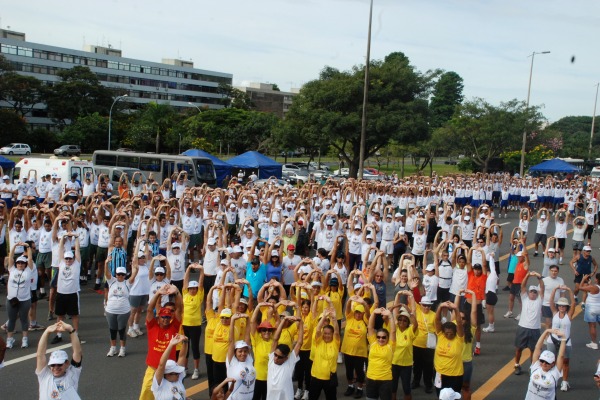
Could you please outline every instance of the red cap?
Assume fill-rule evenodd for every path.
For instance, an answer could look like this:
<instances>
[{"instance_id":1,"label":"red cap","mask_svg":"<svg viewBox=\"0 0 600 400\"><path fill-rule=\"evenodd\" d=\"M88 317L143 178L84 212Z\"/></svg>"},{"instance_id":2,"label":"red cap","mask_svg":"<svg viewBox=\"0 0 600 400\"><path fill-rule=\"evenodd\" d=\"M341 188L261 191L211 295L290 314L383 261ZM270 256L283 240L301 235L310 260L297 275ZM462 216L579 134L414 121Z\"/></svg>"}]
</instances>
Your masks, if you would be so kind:
<instances>
[{"instance_id":1,"label":"red cap","mask_svg":"<svg viewBox=\"0 0 600 400\"><path fill-rule=\"evenodd\" d=\"M298 220L297 224L299 225L303 225L303 221L302 220Z\"/></svg>"},{"instance_id":2,"label":"red cap","mask_svg":"<svg viewBox=\"0 0 600 400\"><path fill-rule=\"evenodd\" d=\"M270 322L265 320L256 328L259 329L268 329L273 330L274 328Z\"/></svg>"},{"instance_id":3,"label":"red cap","mask_svg":"<svg viewBox=\"0 0 600 400\"><path fill-rule=\"evenodd\" d=\"M160 316L172 316L172 312L173 313L171 309L166 307L162 307L164 308L161 308L158 314Z\"/></svg>"},{"instance_id":4,"label":"red cap","mask_svg":"<svg viewBox=\"0 0 600 400\"><path fill-rule=\"evenodd\" d=\"M289 244L287 247L288 250L295 250L295 245L293 244Z\"/></svg>"}]
</instances>

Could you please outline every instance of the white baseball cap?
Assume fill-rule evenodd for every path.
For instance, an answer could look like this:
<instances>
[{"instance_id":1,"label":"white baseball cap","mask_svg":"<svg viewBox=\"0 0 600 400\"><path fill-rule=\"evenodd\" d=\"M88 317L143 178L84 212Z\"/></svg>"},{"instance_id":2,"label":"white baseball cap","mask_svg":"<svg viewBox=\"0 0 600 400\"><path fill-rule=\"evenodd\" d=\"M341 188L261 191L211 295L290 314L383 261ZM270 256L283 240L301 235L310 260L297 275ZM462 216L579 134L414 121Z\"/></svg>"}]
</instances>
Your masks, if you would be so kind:
<instances>
[{"instance_id":1,"label":"white baseball cap","mask_svg":"<svg viewBox=\"0 0 600 400\"><path fill-rule=\"evenodd\" d=\"M250 346L244 340L240 340L235 342L235 349L239 349L247 347L249 348Z\"/></svg>"},{"instance_id":2,"label":"white baseball cap","mask_svg":"<svg viewBox=\"0 0 600 400\"><path fill-rule=\"evenodd\" d=\"M207 240L207 245L216 245L216 239L213 237L212 237Z\"/></svg>"},{"instance_id":3,"label":"white baseball cap","mask_svg":"<svg viewBox=\"0 0 600 400\"><path fill-rule=\"evenodd\" d=\"M165 273L165 269L164 268L159 266L160 267L156 267L155 270L155 274L158 273Z\"/></svg>"},{"instance_id":4,"label":"white baseball cap","mask_svg":"<svg viewBox=\"0 0 600 400\"><path fill-rule=\"evenodd\" d=\"M116 272L114 273L119 274L126 274L127 272L126 268L124 267L118 267L117 269L116 267Z\"/></svg>"},{"instance_id":5,"label":"white baseball cap","mask_svg":"<svg viewBox=\"0 0 600 400\"><path fill-rule=\"evenodd\" d=\"M592 251L592 250L591 246L586 245L586 246L583 247L583 251Z\"/></svg>"},{"instance_id":6,"label":"white baseball cap","mask_svg":"<svg viewBox=\"0 0 600 400\"><path fill-rule=\"evenodd\" d=\"M175 361L171 360L168 360L165 367L164 372L166 374L176 373L179 374L183 373L185 369L185 367L178 365Z\"/></svg>"},{"instance_id":7,"label":"white baseball cap","mask_svg":"<svg viewBox=\"0 0 600 400\"><path fill-rule=\"evenodd\" d=\"M551 351L547 350L545 350L540 354L539 359L541 361L545 361L549 364L551 364L555 362L555 356Z\"/></svg>"},{"instance_id":8,"label":"white baseball cap","mask_svg":"<svg viewBox=\"0 0 600 400\"><path fill-rule=\"evenodd\" d=\"M63 258L74 258L74 253L72 251L68 250L69 251L65 251L64 254Z\"/></svg>"},{"instance_id":9,"label":"white baseball cap","mask_svg":"<svg viewBox=\"0 0 600 400\"><path fill-rule=\"evenodd\" d=\"M440 391L439 400L456 400L461 399L461 394L456 392L451 388L445 388Z\"/></svg>"},{"instance_id":10,"label":"white baseball cap","mask_svg":"<svg viewBox=\"0 0 600 400\"><path fill-rule=\"evenodd\" d=\"M199 286L199 285L198 281L192 280L193 281L189 281L188 285L188 289L193 288L198 288Z\"/></svg>"},{"instance_id":11,"label":"white baseball cap","mask_svg":"<svg viewBox=\"0 0 600 400\"><path fill-rule=\"evenodd\" d=\"M435 271L435 267L434 264L428 264L425 270L428 271Z\"/></svg>"},{"instance_id":12,"label":"white baseball cap","mask_svg":"<svg viewBox=\"0 0 600 400\"><path fill-rule=\"evenodd\" d=\"M62 350L57 350L53 352L52 352L50 357L49 358L48 365L59 364L63 364L68 360L68 356L66 352Z\"/></svg>"}]
</instances>

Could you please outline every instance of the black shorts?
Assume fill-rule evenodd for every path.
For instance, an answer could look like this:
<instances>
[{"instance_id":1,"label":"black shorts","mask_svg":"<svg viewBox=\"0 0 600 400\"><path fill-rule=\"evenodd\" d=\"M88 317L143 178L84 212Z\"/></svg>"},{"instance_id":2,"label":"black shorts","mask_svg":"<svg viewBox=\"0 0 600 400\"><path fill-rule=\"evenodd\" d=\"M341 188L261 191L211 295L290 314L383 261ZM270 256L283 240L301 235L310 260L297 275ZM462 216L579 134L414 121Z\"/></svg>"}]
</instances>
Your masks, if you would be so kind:
<instances>
[{"instance_id":1,"label":"black shorts","mask_svg":"<svg viewBox=\"0 0 600 400\"><path fill-rule=\"evenodd\" d=\"M551 307L547 306L542 306L542 317L547 318L553 318L553 313L552 315Z\"/></svg>"},{"instance_id":2,"label":"black shorts","mask_svg":"<svg viewBox=\"0 0 600 400\"><path fill-rule=\"evenodd\" d=\"M520 296L521 292L521 285L519 282L518 284L514 283L513 282L510 288L510 294L512 294L515 296Z\"/></svg>"},{"instance_id":3,"label":"black shorts","mask_svg":"<svg viewBox=\"0 0 600 400\"><path fill-rule=\"evenodd\" d=\"M498 298L496 293L490 291L486 293L486 305L494 306L497 304Z\"/></svg>"},{"instance_id":4,"label":"black shorts","mask_svg":"<svg viewBox=\"0 0 600 400\"><path fill-rule=\"evenodd\" d=\"M31 304L33 304L37 302L38 301L37 292L36 290L32 290L31 293Z\"/></svg>"},{"instance_id":5,"label":"black shorts","mask_svg":"<svg viewBox=\"0 0 600 400\"><path fill-rule=\"evenodd\" d=\"M542 243L545 247L547 239L547 235L545 234L540 234L536 233L534 237L534 243Z\"/></svg>"},{"instance_id":6,"label":"black shorts","mask_svg":"<svg viewBox=\"0 0 600 400\"><path fill-rule=\"evenodd\" d=\"M583 276L584 275L580 273L579 275L576 275L574 279L574 283L581 283Z\"/></svg>"},{"instance_id":7,"label":"black shorts","mask_svg":"<svg viewBox=\"0 0 600 400\"><path fill-rule=\"evenodd\" d=\"M512 283L512 282L514 278L514 273L508 273L507 277L507 281Z\"/></svg>"},{"instance_id":8,"label":"black shorts","mask_svg":"<svg viewBox=\"0 0 600 400\"><path fill-rule=\"evenodd\" d=\"M59 316L69 315L70 316L75 316L79 315L79 293L65 294L57 293L55 308L55 314Z\"/></svg>"},{"instance_id":9,"label":"black shorts","mask_svg":"<svg viewBox=\"0 0 600 400\"><path fill-rule=\"evenodd\" d=\"M562 250L565 248L565 244L566 240L565 238L558 238L558 248Z\"/></svg>"},{"instance_id":10,"label":"black shorts","mask_svg":"<svg viewBox=\"0 0 600 400\"><path fill-rule=\"evenodd\" d=\"M515 347L519 349L523 349L528 348L533 351L540 336L540 329L530 329L518 326L515 339Z\"/></svg>"},{"instance_id":11,"label":"black shorts","mask_svg":"<svg viewBox=\"0 0 600 400\"><path fill-rule=\"evenodd\" d=\"M476 305L477 309L476 311L477 317L477 325L483 325L485 322L485 318L483 312L483 308L481 303L480 303ZM470 314L471 312L471 303L465 301L464 306L464 313L466 314Z\"/></svg>"}]
</instances>

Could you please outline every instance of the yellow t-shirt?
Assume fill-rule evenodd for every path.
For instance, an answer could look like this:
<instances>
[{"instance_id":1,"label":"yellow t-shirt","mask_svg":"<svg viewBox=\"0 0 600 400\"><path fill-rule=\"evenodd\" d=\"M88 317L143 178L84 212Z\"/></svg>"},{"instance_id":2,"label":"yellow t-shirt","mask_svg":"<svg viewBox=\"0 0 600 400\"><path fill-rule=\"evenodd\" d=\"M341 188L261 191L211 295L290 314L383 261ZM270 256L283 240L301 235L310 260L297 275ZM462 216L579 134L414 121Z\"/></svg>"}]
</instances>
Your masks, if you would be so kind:
<instances>
[{"instance_id":1,"label":"yellow t-shirt","mask_svg":"<svg viewBox=\"0 0 600 400\"><path fill-rule=\"evenodd\" d=\"M416 308L416 318L418 325L418 331L413 343L414 346L422 348L427 348L427 332L436 334L435 323L435 313L431 311L424 315L419 305Z\"/></svg>"},{"instance_id":2,"label":"yellow t-shirt","mask_svg":"<svg viewBox=\"0 0 600 400\"><path fill-rule=\"evenodd\" d=\"M236 336L235 341L244 340L245 332L246 332L247 320L246 318L240 318L235 320L236 332Z\"/></svg>"},{"instance_id":3,"label":"yellow t-shirt","mask_svg":"<svg viewBox=\"0 0 600 400\"><path fill-rule=\"evenodd\" d=\"M443 375L450 376L460 376L464 374L462 355L464 344L464 337L455 336L455 338L451 340L447 339L443 332L439 332L437 335L437 344L434 357L434 367L437 372Z\"/></svg>"},{"instance_id":4,"label":"yellow t-shirt","mask_svg":"<svg viewBox=\"0 0 600 400\"><path fill-rule=\"evenodd\" d=\"M205 354L209 354L212 355L213 343L213 337L215 328L217 324L220 320L216 315L213 310L207 308L205 312L207 319L207 324L205 332L205 341L204 350Z\"/></svg>"},{"instance_id":5,"label":"yellow t-shirt","mask_svg":"<svg viewBox=\"0 0 600 400\"><path fill-rule=\"evenodd\" d=\"M315 352L319 356L314 358L310 376L323 380L329 380L332 373L336 373L337 363L337 358L340 342L334 337L332 341L328 343L324 341L323 337L313 340Z\"/></svg>"},{"instance_id":6,"label":"yellow t-shirt","mask_svg":"<svg viewBox=\"0 0 600 400\"><path fill-rule=\"evenodd\" d=\"M368 366L366 376L368 379L379 380L392 380L392 361L395 348L395 343L390 341L383 346L379 344L376 338L376 334L368 336L369 346Z\"/></svg>"},{"instance_id":7,"label":"yellow t-shirt","mask_svg":"<svg viewBox=\"0 0 600 400\"><path fill-rule=\"evenodd\" d=\"M204 296L204 288L199 288L195 296L190 295L187 289L183 289L183 318L182 325L189 326L200 326L202 322L201 306Z\"/></svg>"},{"instance_id":8,"label":"yellow t-shirt","mask_svg":"<svg viewBox=\"0 0 600 400\"><path fill-rule=\"evenodd\" d=\"M343 340L342 341L341 352L348 355L362 357L367 357L367 325L364 320L356 320L353 316L346 319L346 322Z\"/></svg>"},{"instance_id":9,"label":"yellow t-shirt","mask_svg":"<svg viewBox=\"0 0 600 400\"><path fill-rule=\"evenodd\" d=\"M343 299L344 289L341 285L336 292L330 289L327 295L330 299L336 312L337 319L342 320L344 315L343 312Z\"/></svg>"},{"instance_id":10,"label":"yellow t-shirt","mask_svg":"<svg viewBox=\"0 0 600 400\"><path fill-rule=\"evenodd\" d=\"M259 332L257 332L251 335L251 339L254 355L254 366L256 370L256 380L267 381L269 355L271 351L272 341L273 340L265 341Z\"/></svg>"},{"instance_id":11,"label":"yellow t-shirt","mask_svg":"<svg viewBox=\"0 0 600 400\"><path fill-rule=\"evenodd\" d=\"M396 329L396 347L395 349L392 364L400 366L413 366L413 342L417 334L413 330L412 326L409 326L403 333L400 329Z\"/></svg>"},{"instance_id":12,"label":"yellow t-shirt","mask_svg":"<svg viewBox=\"0 0 600 400\"><path fill-rule=\"evenodd\" d=\"M303 341L300 351L307 351L311 350L313 334L315 326L315 322L313 318L311 313L309 312L306 317L302 317L304 325L303 337Z\"/></svg>"},{"instance_id":13,"label":"yellow t-shirt","mask_svg":"<svg viewBox=\"0 0 600 400\"><path fill-rule=\"evenodd\" d=\"M464 346L462 354L462 360L463 362L467 362L472 361L473 355L473 346L475 342L475 333L477 328L472 326L470 327L473 338L470 343L464 343Z\"/></svg>"},{"instance_id":14,"label":"yellow t-shirt","mask_svg":"<svg viewBox=\"0 0 600 400\"><path fill-rule=\"evenodd\" d=\"M287 328L282 329L282 330L278 343L281 344L285 344L289 346L291 350L292 349L294 348L293 343L294 343L294 339L297 335L298 331L298 327L296 323L292 324Z\"/></svg>"},{"instance_id":15,"label":"yellow t-shirt","mask_svg":"<svg viewBox=\"0 0 600 400\"><path fill-rule=\"evenodd\" d=\"M216 325L213 336L213 340L212 357L214 362L225 362L229 346L230 340L230 325L224 325L219 321ZM234 336L238 336L237 328L234 331Z\"/></svg>"}]
</instances>

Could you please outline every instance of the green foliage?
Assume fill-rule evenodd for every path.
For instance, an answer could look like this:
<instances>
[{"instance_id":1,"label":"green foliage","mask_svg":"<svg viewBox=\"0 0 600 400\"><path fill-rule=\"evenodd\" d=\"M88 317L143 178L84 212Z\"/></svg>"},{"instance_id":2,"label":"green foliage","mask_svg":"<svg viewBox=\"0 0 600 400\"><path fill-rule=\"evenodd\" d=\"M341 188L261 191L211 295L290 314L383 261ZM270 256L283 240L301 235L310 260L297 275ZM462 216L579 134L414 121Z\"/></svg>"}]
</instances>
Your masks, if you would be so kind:
<instances>
[{"instance_id":1,"label":"green foliage","mask_svg":"<svg viewBox=\"0 0 600 400\"><path fill-rule=\"evenodd\" d=\"M451 71L443 73L435 84L432 98L429 107L429 116L430 120L429 125L431 129L439 128L453 116L458 105L462 103L464 97L463 92L464 85L463 80L456 72Z\"/></svg>"},{"instance_id":2,"label":"green foliage","mask_svg":"<svg viewBox=\"0 0 600 400\"><path fill-rule=\"evenodd\" d=\"M74 122L66 127L61 134L58 135L60 143L67 144L79 145L83 153L90 153L97 149L106 149L108 138L108 118L99 115L99 113L93 113L93 114L80 117ZM115 148L113 145L111 149ZM111 134L112 137L112 129Z\"/></svg>"},{"instance_id":3,"label":"green foliage","mask_svg":"<svg viewBox=\"0 0 600 400\"><path fill-rule=\"evenodd\" d=\"M154 151L159 154L165 145L165 140L170 131L181 122L182 118L171 105L152 102L145 105L141 110L136 113L136 119L132 124L123 141L124 145L140 151ZM171 150L176 151L178 147L171 145Z\"/></svg>"},{"instance_id":4,"label":"green foliage","mask_svg":"<svg viewBox=\"0 0 600 400\"><path fill-rule=\"evenodd\" d=\"M108 115L111 106L113 102L113 91L101 85L97 76L87 67L77 66L70 69L61 71L57 74L62 81L54 84L49 91L46 100L49 113L52 117L59 125L64 126L77 120L77 118L93 114L97 112L102 115Z\"/></svg>"},{"instance_id":5,"label":"green foliage","mask_svg":"<svg viewBox=\"0 0 600 400\"><path fill-rule=\"evenodd\" d=\"M2 145L13 142L17 142L21 143L27 133L25 119L12 110L4 109L0 109L0 129L2 140Z\"/></svg>"},{"instance_id":6,"label":"green foliage","mask_svg":"<svg viewBox=\"0 0 600 400\"><path fill-rule=\"evenodd\" d=\"M549 125L545 130L556 132L562 141L562 147L557 151L557 155L561 157L587 158L592 122L592 116L567 116ZM592 145L592 158L600 156L598 149L600 146L600 137L599 133L600 129L600 122L597 118L594 129L594 135Z\"/></svg>"},{"instance_id":7,"label":"green foliage","mask_svg":"<svg viewBox=\"0 0 600 400\"><path fill-rule=\"evenodd\" d=\"M44 93L44 89L42 81L34 77L21 75L14 72L7 72L0 77L0 99L6 101L14 110L19 116L24 116L32 110L34 105L43 101Z\"/></svg>"},{"instance_id":8,"label":"green foliage","mask_svg":"<svg viewBox=\"0 0 600 400\"><path fill-rule=\"evenodd\" d=\"M47 129L43 128L37 128L32 131L27 133L23 142L29 144L32 149L32 152L47 153L52 153L55 148L59 147L61 143L59 142L58 135L57 131L51 131Z\"/></svg>"},{"instance_id":9,"label":"green foliage","mask_svg":"<svg viewBox=\"0 0 600 400\"><path fill-rule=\"evenodd\" d=\"M356 66L350 71L340 71L331 67L326 67L322 70L319 79L307 82L295 98L279 133L285 148L303 147L311 154L316 154L319 148L334 147L350 168L351 176L356 176L358 171L361 129L364 71L364 66ZM367 112L366 158L371 157L391 139L404 143L410 143L427 138L427 97L430 86L430 78L416 71L404 54L398 52L389 54L384 60L373 60L370 65L370 76Z\"/></svg>"},{"instance_id":10,"label":"green foliage","mask_svg":"<svg viewBox=\"0 0 600 400\"><path fill-rule=\"evenodd\" d=\"M213 143L209 142L206 138L202 138L201 137L197 138L194 138L191 142L191 148L195 149L199 149L205 151L209 153L213 153L217 150Z\"/></svg>"},{"instance_id":11,"label":"green foliage","mask_svg":"<svg viewBox=\"0 0 600 400\"><path fill-rule=\"evenodd\" d=\"M218 88L217 92L223 96L221 100L221 104L228 108L237 108L245 110L250 110L256 107L252 101L247 93L239 89L235 88L230 85L221 83Z\"/></svg>"},{"instance_id":12,"label":"green foliage","mask_svg":"<svg viewBox=\"0 0 600 400\"><path fill-rule=\"evenodd\" d=\"M458 162L457 166L459 171L464 172L472 172L475 170L475 166L472 159L470 158L463 158Z\"/></svg>"},{"instance_id":13,"label":"green foliage","mask_svg":"<svg viewBox=\"0 0 600 400\"><path fill-rule=\"evenodd\" d=\"M545 159L550 159L554 157L554 152L550 149L543 145L538 145L531 149L526 153L525 160L525 169L540 163ZM521 158L521 150L515 150L513 151L507 151L500 154L500 158L503 160L505 169L509 171L519 171Z\"/></svg>"}]
</instances>

